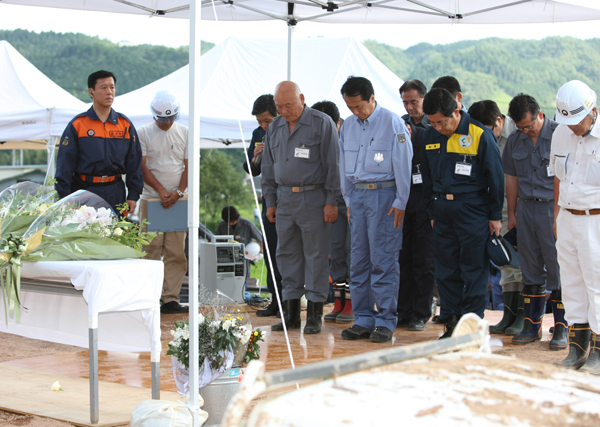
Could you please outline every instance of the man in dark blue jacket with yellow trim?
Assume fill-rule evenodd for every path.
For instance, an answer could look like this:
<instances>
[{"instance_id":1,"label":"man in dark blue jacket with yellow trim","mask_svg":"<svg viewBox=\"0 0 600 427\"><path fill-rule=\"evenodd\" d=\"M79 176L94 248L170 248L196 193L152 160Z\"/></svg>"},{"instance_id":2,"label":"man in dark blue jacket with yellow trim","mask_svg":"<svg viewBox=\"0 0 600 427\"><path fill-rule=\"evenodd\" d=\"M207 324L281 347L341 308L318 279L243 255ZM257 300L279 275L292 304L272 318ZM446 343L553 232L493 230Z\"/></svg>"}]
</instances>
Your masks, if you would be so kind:
<instances>
[{"instance_id":1,"label":"man in dark blue jacket with yellow trim","mask_svg":"<svg viewBox=\"0 0 600 427\"><path fill-rule=\"evenodd\" d=\"M432 126L425 131L422 149L422 172L424 199L433 228L435 247L435 270L442 309L440 316L449 318L443 338L449 337L463 314L474 313L483 318L487 300L487 290L489 259L486 253L486 244L490 234L500 235L504 189L504 178L500 154L492 131L459 109L455 99L446 89L431 89L424 99L423 108Z\"/></svg>"},{"instance_id":2,"label":"man in dark blue jacket with yellow trim","mask_svg":"<svg viewBox=\"0 0 600 427\"><path fill-rule=\"evenodd\" d=\"M88 90L94 104L88 111L77 116L68 124L61 138L57 159L56 180L56 189L61 198L81 189L85 189L100 196L116 211L116 205L127 203L129 213L133 212L143 189L143 180L141 167L142 155L140 144L135 128L128 118L112 109L115 93L116 76L108 71L101 70L91 74L88 78ZM122 175L126 175L127 187L127 196L125 190Z\"/></svg>"}]
</instances>

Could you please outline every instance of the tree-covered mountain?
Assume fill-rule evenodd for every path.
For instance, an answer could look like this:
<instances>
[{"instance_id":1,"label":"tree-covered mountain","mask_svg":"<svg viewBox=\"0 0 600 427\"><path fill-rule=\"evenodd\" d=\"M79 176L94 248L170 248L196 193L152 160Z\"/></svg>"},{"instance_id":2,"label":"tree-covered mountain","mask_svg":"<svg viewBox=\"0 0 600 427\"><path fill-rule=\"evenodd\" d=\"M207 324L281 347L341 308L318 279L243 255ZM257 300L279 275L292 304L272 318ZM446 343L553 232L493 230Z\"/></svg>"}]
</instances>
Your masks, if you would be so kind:
<instances>
[{"instance_id":1,"label":"tree-covered mountain","mask_svg":"<svg viewBox=\"0 0 600 427\"><path fill-rule=\"evenodd\" d=\"M93 72L102 69L111 70L117 77L117 95L126 93L146 85L180 68L188 63L188 47L172 48L148 45L122 46L106 40L81 34L47 32L37 33L24 30L0 30L0 40L6 40L43 73L60 86L84 102L90 101L87 89L87 76ZM202 41L202 54L215 45Z\"/></svg>"},{"instance_id":2,"label":"tree-covered mountain","mask_svg":"<svg viewBox=\"0 0 600 427\"><path fill-rule=\"evenodd\" d=\"M556 91L567 81L575 79L582 80L593 88L600 89L600 39L581 40L569 37L549 37L541 40L519 40L492 38L474 41L463 41L445 45L433 45L426 43L421 43L404 50L371 40L364 41L365 46L389 68L404 80L416 78L424 82L428 89L439 76L452 75L459 79L464 97L464 104L468 106L477 100L492 99L498 103L503 112L507 111L509 101L519 92L527 93L537 99L545 113L550 116L554 115Z\"/></svg>"}]
</instances>

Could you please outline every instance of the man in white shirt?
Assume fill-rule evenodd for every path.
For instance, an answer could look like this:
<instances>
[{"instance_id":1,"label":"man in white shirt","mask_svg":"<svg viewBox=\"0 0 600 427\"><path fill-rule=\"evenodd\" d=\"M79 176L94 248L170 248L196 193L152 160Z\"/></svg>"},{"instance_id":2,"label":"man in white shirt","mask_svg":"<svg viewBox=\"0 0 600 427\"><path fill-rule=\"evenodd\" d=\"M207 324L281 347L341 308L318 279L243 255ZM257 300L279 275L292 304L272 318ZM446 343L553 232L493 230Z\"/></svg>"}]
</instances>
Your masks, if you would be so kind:
<instances>
[{"instance_id":1,"label":"man in white shirt","mask_svg":"<svg viewBox=\"0 0 600 427\"><path fill-rule=\"evenodd\" d=\"M600 265L596 257L600 250L600 126L594 126L598 117L596 93L581 81L574 80L563 85L558 92L556 102L557 107L556 120L559 124L552 137L550 167L555 176L554 194L555 208L554 232L557 238L556 246L563 292L563 301L569 328L569 353L566 359L555 364L568 368L577 369L600 375L600 341L597 336L600 331ZM591 340L592 346L588 355Z\"/></svg>"},{"instance_id":2,"label":"man in white shirt","mask_svg":"<svg viewBox=\"0 0 600 427\"><path fill-rule=\"evenodd\" d=\"M157 92L151 104L154 122L139 129L138 133L142 150L142 167L144 186L140 202L140 220L147 219L148 200L160 198L162 208L169 209L185 195L188 182L188 128L175 122L179 113L179 103L170 91L162 90ZM164 279L161 300L161 313L168 314L188 312L187 308L179 304L179 294L187 268L187 261L184 250L186 231L176 231L163 233L152 240L151 244L144 247L147 259L160 260L162 255L164 266Z\"/></svg>"}]
</instances>

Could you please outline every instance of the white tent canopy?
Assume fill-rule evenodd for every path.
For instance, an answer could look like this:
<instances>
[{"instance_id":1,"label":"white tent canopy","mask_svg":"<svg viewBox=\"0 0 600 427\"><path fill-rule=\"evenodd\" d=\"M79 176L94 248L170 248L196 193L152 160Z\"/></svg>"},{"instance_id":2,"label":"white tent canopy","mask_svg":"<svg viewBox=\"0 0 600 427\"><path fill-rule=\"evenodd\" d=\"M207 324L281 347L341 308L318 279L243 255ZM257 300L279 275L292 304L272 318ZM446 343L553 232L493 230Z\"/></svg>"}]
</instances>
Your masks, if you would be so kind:
<instances>
[{"instance_id":1,"label":"white tent canopy","mask_svg":"<svg viewBox=\"0 0 600 427\"><path fill-rule=\"evenodd\" d=\"M48 139L52 136L60 136L68 122L74 115L86 110L86 104L68 93L53 82L29 62L15 49L8 42L0 40L0 74L2 81L0 88L0 141L18 141L44 139Z\"/></svg>"},{"instance_id":2,"label":"white tent canopy","mask_svg":"<svg viewBox=\"0 0 600 427\"><path fill-rule=\"evenodd\" d=\"M201 117L200 135L202 139L240 140L239 117L245 138L247 142L258 123L251 114L253 102L260 94L273 93L277 83L286 79L286 57L287 45L285 41L275 41L244 39L231 37L202 56L202 66L200 74L200 95L202 102L198 104ZM344 118L351 114L347 108L340 93L341 86L349 75L357 75L369 78L374 85L376 99L385 107L400 114L405 113L398 91L403 82L360 43L351 38L337 39L309 39L296 41L294 51L294 79L299 85L309 105L322 100L329 100L335 102ZM150 103L157 91L167 89L174 93L181 105L180 123L188 126L189 108L189 66L185 66L171 74L137 90L116 97L113 107L126 115L139 127L152 122Z\"/></svg>"},{"instance_id":3,"label":"white tent canopy","mask_svg":"<svg viewBox=\"0 0 600 427\"><path fill-rule=\"evenodd\" d=\"M372 0L353 0L335 1L313 0L214 0L215 6L219 20L236 21L253 21L277 19L294 23L305 21L329 23L392 24L427 24L470 23L483 24L563 22L600 19L600 11L553 0ZM2 0L6 3L98 11L184 18L189 17L189 0L55 0L51 2L43 0ZM203 19L214 19L211 0L197 0L203 10Z\"/></svg>"}]
</instances>

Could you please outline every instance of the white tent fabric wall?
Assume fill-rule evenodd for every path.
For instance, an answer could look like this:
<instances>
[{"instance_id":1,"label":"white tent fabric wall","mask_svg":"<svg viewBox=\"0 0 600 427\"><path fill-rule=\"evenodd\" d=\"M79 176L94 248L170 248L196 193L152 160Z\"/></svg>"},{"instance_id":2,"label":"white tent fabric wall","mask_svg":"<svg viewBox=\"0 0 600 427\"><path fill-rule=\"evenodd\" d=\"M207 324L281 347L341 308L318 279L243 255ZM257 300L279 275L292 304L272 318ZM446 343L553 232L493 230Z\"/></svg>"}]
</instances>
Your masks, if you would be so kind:
<instances>
[{"instance_id":1,"label":"white tent fabric wall","mask_svg":"<svg viewBox=\"0 0 600 427\"><path fill-rule=\"evenodd\" d=\"M201 103L197 104L201 114L201 138L240 141L240 133L237 118L241 121L244 137L247 143L257 124L251 113L253 102L260 94L273 93L277 83L286 79L287 68L287 43L281 40L273 41L231 37L202 56L201 79ZM335 102L344 118L351 114L347 108L340 93L341 86L349 75L357 75L369 78L374 84L376 98L383 106L400 114L405 113L398 91L403 81L387 68L361 43L351 38L337 39L309 39L296 41L293 53L293 80L297 82L304 94L308 105L325 99ZM188 127L189 101L189 66L185 66L167 76L139 89L116 97L114 104L114 109L125 114L139 127L152 122L150 103L157 91L167 89L174 93L181 105L180 123ZM207 148L202 140L201 147ZM243 146L238 143L231 146Z\"/></svg>"}]
</instances>

